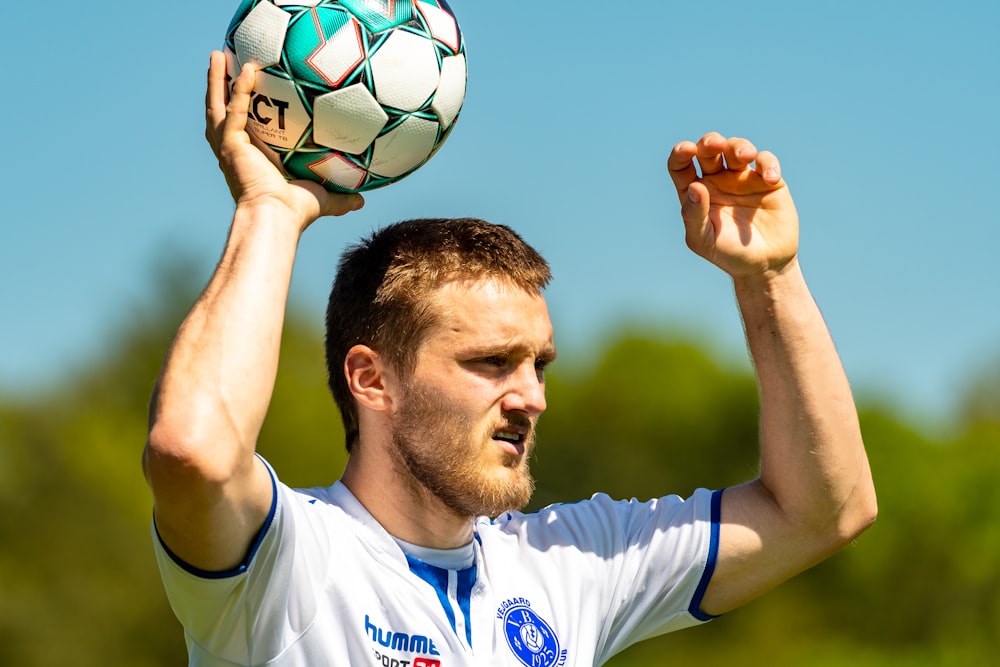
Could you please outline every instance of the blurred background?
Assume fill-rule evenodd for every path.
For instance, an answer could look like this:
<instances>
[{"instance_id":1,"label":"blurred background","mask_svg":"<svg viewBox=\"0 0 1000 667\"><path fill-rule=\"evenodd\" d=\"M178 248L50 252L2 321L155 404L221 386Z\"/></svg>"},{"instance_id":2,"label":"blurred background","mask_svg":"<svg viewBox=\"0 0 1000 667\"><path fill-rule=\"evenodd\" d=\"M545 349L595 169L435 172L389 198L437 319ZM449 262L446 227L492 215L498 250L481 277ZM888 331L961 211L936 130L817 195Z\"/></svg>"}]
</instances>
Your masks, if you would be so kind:
<instances>
[{"instance_id":1,"label":"blurred background","mask_svg":"<svg viewBox=\"0 0 1000 667\"><path fill-rule=\"evenodd\" d=\"M340 428L322 369L322 311L339 250L371 229L408 216L472 215L511 225L550 259L556 278L548 293L561 357L549 376L549 409L541 424L535 507L603 492L642 498L738 483L755 474L757 397L727 278L687 251L664 162L672 144L714 130L747 138L779 155L802 219L802 263L853 381L880 496L880 519L855 545L764 598L709 624L638 645L613 660L618 667L698 662L703 665L991 665L1000 653L1000 319L995 272L1000 223L996 202L1000 106L999 5L993 2L691 3L549 3L452 1L468 45L470 76L466 103L454 134L429 164L397 185L370 193L362 213L313 225L300 248L275 400L259 446L287 483L300 487L331 483L345 463ZM57 0L19 5L0 25L0 53L6 61L0 234L0 665L178 665L186 662L182 634L167 605L153 561L149 531L151 501L139 468L149 394L172 334L210 274L225 239L232 204L202 134L204 73L209 50L219 47L236 1L123 6Z\"/></svg>"}]
</instances>

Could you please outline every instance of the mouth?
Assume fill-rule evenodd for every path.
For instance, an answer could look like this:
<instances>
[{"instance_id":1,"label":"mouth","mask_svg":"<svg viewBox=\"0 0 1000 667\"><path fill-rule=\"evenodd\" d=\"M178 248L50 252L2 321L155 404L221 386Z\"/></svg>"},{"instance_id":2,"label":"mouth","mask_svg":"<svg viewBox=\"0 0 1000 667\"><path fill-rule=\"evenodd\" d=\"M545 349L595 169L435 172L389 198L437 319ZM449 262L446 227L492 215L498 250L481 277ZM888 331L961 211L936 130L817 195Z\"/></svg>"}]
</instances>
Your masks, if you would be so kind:
<instances>
[{"instance_id":1,"label":"mouth","mask_svg":"<svg viewBox=\"0 0 1000 667\"><path fill-rule=\"evenodd\" d=\"M500 445L503 450L510 455L520 457L525 453L526 445L531 428L530 424L519 425L507 424L495 431L492 437L493 441Z\"/></svg>"}]
</instances>

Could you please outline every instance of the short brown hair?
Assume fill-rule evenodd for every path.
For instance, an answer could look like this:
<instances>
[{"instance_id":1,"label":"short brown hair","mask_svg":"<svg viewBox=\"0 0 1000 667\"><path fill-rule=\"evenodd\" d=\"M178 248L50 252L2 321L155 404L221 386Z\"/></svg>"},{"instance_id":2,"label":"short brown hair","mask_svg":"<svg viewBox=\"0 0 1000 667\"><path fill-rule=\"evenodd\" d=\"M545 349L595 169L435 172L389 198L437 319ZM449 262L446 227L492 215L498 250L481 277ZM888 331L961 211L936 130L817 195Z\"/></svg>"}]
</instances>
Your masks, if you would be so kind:
<instances>
[{"instance_id":1,"label":"short brown hair","mask_svg":"<svg viewBox=\"0 0 1000 667\"><path fill-rule=\"evenodd\" d=\"M552 277L545 259L510 228L473 218L415 219L392 224L349 247L341 259L328 304L326 316L326 359L330 389L341 413L348 452L360 437L357 408L344 376L343 364L347 353L354 345L364 344L376 351L403 376L412 371L418 349L428 329L437 322L438 314L433 307L432 293L450 280L461 279L497 278L530 292L541 292Z\"/></svg>"}]
</instances>

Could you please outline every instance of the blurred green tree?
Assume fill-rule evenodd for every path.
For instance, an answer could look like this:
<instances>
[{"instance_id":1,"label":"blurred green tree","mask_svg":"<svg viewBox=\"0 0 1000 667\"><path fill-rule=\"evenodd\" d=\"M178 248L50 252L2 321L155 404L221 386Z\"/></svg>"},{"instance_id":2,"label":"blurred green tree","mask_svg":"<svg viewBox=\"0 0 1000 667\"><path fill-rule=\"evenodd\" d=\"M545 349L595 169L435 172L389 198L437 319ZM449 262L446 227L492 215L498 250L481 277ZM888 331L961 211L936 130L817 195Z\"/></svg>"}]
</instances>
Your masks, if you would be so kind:
<instances>
[{"instance_id":1,"label":"blurred green tree","mask_svg":"<svg viewBox=\"0 0 1000 667\"><path fill-rule=\"evenodd\" d=\"M147 431L147 401L172 332L179 324L184 292L179 274L162 282L175 286L152 306L130 308L128 324L107 345L107 354L84 369L69 369L58 385L30 398L8 399L0 410L3 464L0 479L0 664L38 666L63 664L152 666L183 663L184 649L179 629L166 603L150 548L151 499L142 477L139 456Z\"/></svg>"},{"instance_id":2,"label":"blurred green tree","mask_svg":"<svg viewBox=\"0 0 1000 667\"><path fill-rule=\"evenodd\" d=\"M698 486L717 488L746 481L756 475L758 399L752 375L726 371L693 344L680 340L663 340L639 333L623 332L601 352L593 365L561 360L554 366L547 383L548 407L539 424L539 444L533 465L539 486L531 507L589 496L598 491L616 497L652 498L669 493L687 495Z\"/></svg>"}]
</instances>

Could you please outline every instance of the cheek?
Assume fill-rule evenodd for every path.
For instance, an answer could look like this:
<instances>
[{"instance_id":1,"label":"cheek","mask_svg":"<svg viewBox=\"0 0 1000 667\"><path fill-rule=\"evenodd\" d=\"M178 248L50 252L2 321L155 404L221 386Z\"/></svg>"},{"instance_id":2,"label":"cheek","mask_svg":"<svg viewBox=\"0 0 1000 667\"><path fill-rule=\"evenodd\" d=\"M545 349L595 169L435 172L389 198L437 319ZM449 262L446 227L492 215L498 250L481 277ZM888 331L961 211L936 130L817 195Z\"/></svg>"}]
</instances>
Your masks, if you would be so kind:
<instances>
[{"instance_id":1,"label":"cheek","mask_svg":"<svg viewBox=\"0 0 1000 667\"><path fill-rule=\"evenodd\" d=\"M457 377L443 379L433 387L425 383L413 386L414 391L407 392L406 421L412 427L417 427L429 436L449 434L464 439L475 437L490 429L497 416L493 407L495 401L491 397L489 383Z\"/></svg>"},{"instance_id":2,"label":"cheek","mask_svg":"<svg viewBox=\"0 0 1000 667\"><path fill-rule=\"evenodd\" d=\"M424 415L425 422L475 430L488 429L493 422L500 418L500 405L503 395L503 387L496 380L456 367L447 372L430 375L415 373L405 392L413 403L411 413L418 408L435 413Z\"/></svg>"},{"instance_id":3,"label":"cheek","mask_svg":"<svg viewBox=\"0 0 1000 667\"><path fill-rule=\"evenodd\" d=\"M457 409L467 414L481 414L489 412L495 404L498 404L503 393L502 388L494 380L471 373L465 372L458 372L445 380L444 384L447 401Z\"/></svg>"}]
</instances>

